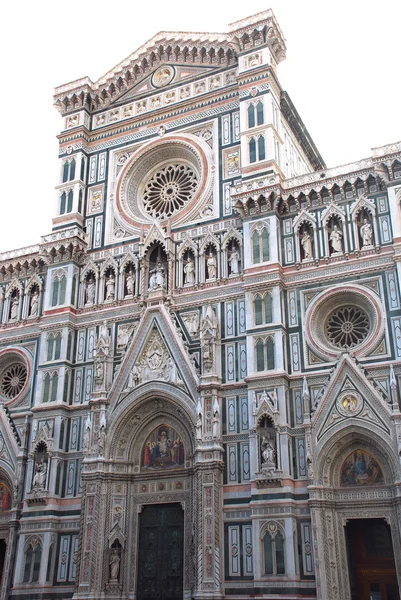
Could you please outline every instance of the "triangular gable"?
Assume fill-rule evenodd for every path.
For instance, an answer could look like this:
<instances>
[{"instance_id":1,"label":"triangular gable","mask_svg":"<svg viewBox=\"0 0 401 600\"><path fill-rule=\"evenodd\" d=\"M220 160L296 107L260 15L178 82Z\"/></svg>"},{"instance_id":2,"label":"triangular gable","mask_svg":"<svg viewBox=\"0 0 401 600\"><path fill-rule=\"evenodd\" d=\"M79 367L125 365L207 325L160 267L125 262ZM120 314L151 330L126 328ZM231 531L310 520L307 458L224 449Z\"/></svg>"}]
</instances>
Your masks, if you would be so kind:
<instances>
[{"instance_id":1,"label":"triangular gable","mask_svg":"<svg viewBox=\"0 0 401 600\"><path fill-rule=\"evenodd\" d=\"M134 389L138 388L142 385L163 382L186 392L195 401L197 397L198 379L193 365L185 349L182 338L177 331L170 315L164 305L148 308L141 319L139 324L126 351L123 361L109 393L110 404L115 406Z\"/></svg>"},{"instance_id":2,"label":"triangular gable","mask_svg":"<svg viewBox=\"0 0 401 600\"><path fill-rule=\"evenodd\" d=\"M325 438L338 428L339 423L342 427L346 422L354 424L358 422L368 428L373 426L389 436L391 431L391 408L373 384L365 374L363 369L348 355L342 355L330 379L324 392L320 397L318 405L312 417L312 426L315 433L316 444L322 443Z\"/></svg>"},{"instance_id":3,"label":"triangular gable","mask_svg":"<svg viewBox=\"0 0 401 600\"><path fill-rule=\"evenodd\" d=\"M119 103L131 100L149 92L165 92L172 88L174 88L182 83L186 83L195 78L203 76L208 76L217 71L221 72L221 66L211 65L194 66L186 65L180 65L172 63L159 63L150 74L127 90L115 98L111 104ZM162 87L156 87L153 83L154 76L164 65L168 68L174 69L174 76L171 82ZM185 99L182 92L177 99ZM226 82L226 79L222 79L221 83Z\"/></svg>"}]
</instances>

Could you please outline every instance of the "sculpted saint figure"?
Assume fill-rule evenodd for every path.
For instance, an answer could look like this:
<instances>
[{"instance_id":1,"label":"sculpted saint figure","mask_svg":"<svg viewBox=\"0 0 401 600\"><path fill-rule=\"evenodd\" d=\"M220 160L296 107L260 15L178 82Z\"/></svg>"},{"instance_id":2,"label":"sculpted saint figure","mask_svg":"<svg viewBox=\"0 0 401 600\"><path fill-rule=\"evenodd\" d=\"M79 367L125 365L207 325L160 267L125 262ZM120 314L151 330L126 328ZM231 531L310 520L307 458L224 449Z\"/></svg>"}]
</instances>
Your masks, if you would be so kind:
<instances>
[{"instance_id":1,"label":"sculpted saint figure","mask_svg":"<svg viewBox=\"0 0 401 600\"><path fill-rule=\"evenodd\" d=\"M329 238L330 240L333 251L341 253L343 251L342 242L343 233L339 230L337 225L334 225L333 230L332 230Z\"/></svg>"},{"instance_id":2,"label":"sculpted saint figure","mask_svg":"<svg viewBox=\"0 0 401 600\"><path fill-rule=\"evenodd\" d=\"M115 280L112 273L111 272L106 282L106 300L113 300L115 295Z\"/></svg>"},{"instance_id":3,"label":"sculpted saint figure","mask_svg":"<svg viewBox=\"0 0 401 600\"><path fill-rule=\"evenodd\" d=\"M310 259L313 257L312 254L312 245L311 238L307 230L304 230L303 235L301 239L301 243L304 251L304 259Z\"/></svg>"},{"instance_id":4,"label":"sculpted saint figure","mask_svg":"<svg viewBox=\"0 0 401 600\"><path fill-rule=\"evenodd\" d=\"M93 304L95 300L95 294L96 286L95 281L92 276L86 283L86 290L85 288L86 298L86 304Z\"/></svg>"},{"instance_id":5,"label":"sculpted saint figure","mask_svg":"<svg viewBox=\"0 0 401 600\"><path fill-rule=\"evenodd\" d=\"M262 465L275 466L275 452L274 447L269 439L264 436L263 435L261 443Z\"/></svg>"},{"instance_id":6,"label":"sculpted saint figure","mask_svg":"<svg viewBox=\"0 0 401 600\"><path fill-rule=\"evenodd\" d=\"M158 288L163 288L165 284L165 273L164 268L159 257L156 262L156 267L150 271L149 287L149 291L152 291Z\"/></svg>"},{"instance_id":7,"label":"sculpted saint figure","mask_svg":"<svg viewBox=\"0 0 401 600\"><path fill-rule=\"evenodd\" d=\"M194 284L195 282L195 265L193 260L191 256L190 256L187 261L184 267L184 284Z\"/></svg>"},{"instance_id":8,"label":"sculpted saint figure","mask_svg":"<svg viewBox=\"0 0 401 600\"><path fill-rule=\"evenodd\" d=\"M127 296L132 296L134 295L135 287L135 274L131 268L126 278Z\"/></svg>"},{"instance_id":9,"label":"sculpted saint figure","mask_svg":"<svg viewBox=\"0 0 401 600\"><path fill-rule=\"evenodd\" d=\"M11 300L11 311L10 316L11 320L16 320L18 317L19 302L19 298L20 297L16 296Z\"/></svg>"},{"instance_id":10,"label":"sculpted saint figure","mask_svg":"<svg viewBox=\"0 0 401 600\"><path fill-rule=\"evenodd\" d=\"M206 266L207 264L208 275L208 279L216 279L217 268L217 264L216 257L210 252L208 256L207 257Z\"/></svg>"},{"instance_id":11,"label":"sculpted saint figure","mask_svg":"<svg viewBox=\"0 0 401 600\"><path fill-rule=\"evenodd\" d=\"M47 464L42 461L36 464L35 474L33 480L33 488L40 489L45 489L46 482L47 468Z\"/></svg>"},{"instance_id":12,"label":"sculpted saint figure","mask_svg":"<svg viewBox=\"0 0 401 600\"><path fill-rule=\"evenodd\" d=\"M370 224L366 218L365 217L363 224L360 228L360 232L362 239L363 243L363 247L372 245L373 237L373 233L371 224Z\"/></svg>"},{"instance_id":13,"label":"sculpted saint figure","mask_svg":"<svg viewBox=\"0 0 401 600\"><path fill-rule=\"evenodd\" d=\"M30 309L30 316L38 316L39 304L39 295L37 291L38 290L35 290L31 298Z\"/></svg>"},{"instance_id":14,"label":"sculpted saint figure","mask_svg":"<svg viewBox=\"0 0 401 600\"><path fill-rule=\"evenodd\" d=\"M118 579L120 567L120 556L118 552L114 550L111 554L110 561L110 580L113 581L117 581Z\"/></svg>"},{"instance_id":15,"label":"sculpted saint figure","mask_svg":"<svg viewBox=\"0 0 401 600\"><path fill-rule=\"evenodd\" d=\"M239 254L238 249L234 248L230 255L229 260L230 267L231 271L231 274L238 274L239 272Z\"/></svg>"}]
</instances>

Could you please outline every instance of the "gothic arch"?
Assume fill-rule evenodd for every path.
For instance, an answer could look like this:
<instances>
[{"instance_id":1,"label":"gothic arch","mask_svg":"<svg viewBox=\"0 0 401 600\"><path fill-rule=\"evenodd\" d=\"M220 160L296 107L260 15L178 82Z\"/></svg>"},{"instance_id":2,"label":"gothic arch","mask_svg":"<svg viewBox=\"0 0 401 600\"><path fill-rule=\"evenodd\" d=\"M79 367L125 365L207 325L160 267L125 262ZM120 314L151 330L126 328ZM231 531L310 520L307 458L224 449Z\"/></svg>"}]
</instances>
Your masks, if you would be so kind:
<instances>
[{"instance_id":1,"label":"gothic arch","mask_svg":"<svg viewBox=\"0 0 401 600\"><path fill-rule=\"evenodd\" d=\"M147 435L157 426L158 422L162 423L166 420L170 421L172 426L181 434L187 454L192 454L194 450L193 446L195 419L195 405L185 392L167 383L159 382L149 382L132 391L116 408L109 423L109 445L106 449L106 455L110 458L123 458L133 461L137 473L139 469L139 458L138 453L143 446ZM123 439L127 443L122 443Z\"/></svg>"},{"instance_id":2,"label":"gothic arch","mask_svg":"<svg viewBox=\"0 0 401 600\"><path fill-rule=\"evenodd\" d=\"M373 423L363 424L356 419L352 419L353 423L349 423L346 428L342 427L326 441L322 449L317 448L315 472L315 483L328 487L340 487L340 469L346 458L355 450L360 449L365 450L377 460L382 468L384 477L384 485L391 485L399 479L399 460L391 444L391 438L385 439L382 432L377 431Z\"/></svg>"}]
</instances>

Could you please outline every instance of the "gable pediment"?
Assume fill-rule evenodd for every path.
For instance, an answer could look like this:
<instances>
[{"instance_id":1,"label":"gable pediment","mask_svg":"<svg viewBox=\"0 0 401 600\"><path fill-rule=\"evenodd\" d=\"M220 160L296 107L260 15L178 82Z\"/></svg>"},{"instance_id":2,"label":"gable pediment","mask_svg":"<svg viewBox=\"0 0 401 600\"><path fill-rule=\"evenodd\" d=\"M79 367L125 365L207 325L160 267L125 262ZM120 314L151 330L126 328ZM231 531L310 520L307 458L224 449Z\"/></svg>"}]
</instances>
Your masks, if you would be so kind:
<instances>
[{"instance_id":1,"label":"gable pediment","mask_svg":"<svg viewBox=\"0 0 401 600\"><path fill-rule=\"evenodd\" d=\"M180 100L184 100L192 94L192 90L188 90L184 87L176 90L177 86L184 83L188 83L197 78L204 77L208 77L217 71L216 65L207 65L197 66L162 63L141 80L136 83L131 88L124 92L111 103L115 104L128 101L145 95L162 93L166 95L164 104L168 104ZM161 85L157 85L157 78L164 75L162 74L166 72L166 83ZM221 75L220 84L226 83L226 79ZM208 91L210 87L211 83L209 82L204 91ZM216 78L215 85L217 86L220 80Z\"/></svg>"},{"instance_id":2,"label":"gable pediment","mask_svg":"<svg viewBox=\"0 0 401 600\"><path fill-rule=\"evenodd\" d=\"M342 355L319 401L311 420L317 444L323 443L323 441L341 426L342 427L348 424L359 425L369 428L373 426L384 434L391 436L391 408L387 402L366 375L363 369L348 355Z\"/></svg>"},{"instance_id":3,"label":"gable pediment","mask_svg":"<svg viewBox=\"0 0 401 600\"><path fill-rule=\"evenodd\" d=\"M159 383L164 383L184 391L194 402L197 397L198 379L194 366L184 346L183 340L176 327L169 312L163 305L147 309L132 337L109 394L111 405L117 405L134 390L138 391L143 386L157 387Z\"/></svg>"}]
</instances>

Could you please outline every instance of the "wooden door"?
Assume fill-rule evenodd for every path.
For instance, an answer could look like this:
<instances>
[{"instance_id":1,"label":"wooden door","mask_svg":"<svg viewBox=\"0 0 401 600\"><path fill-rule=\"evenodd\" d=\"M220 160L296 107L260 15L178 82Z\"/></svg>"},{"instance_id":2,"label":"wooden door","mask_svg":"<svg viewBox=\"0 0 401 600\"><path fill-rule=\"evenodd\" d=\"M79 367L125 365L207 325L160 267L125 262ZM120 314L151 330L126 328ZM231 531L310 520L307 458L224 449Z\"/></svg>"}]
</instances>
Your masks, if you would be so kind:
<instances>
[{"instance_id":1,"label":"wooden door","mask_svg":"<svg viewBox=\"0 0 401 600\"><path fill-rule=\"evenodd\" d=\"M393 549L390 529L384 519L356 519L348 522L346 530L347 537L349 570L352 596L352 600L400 600L395 568Z\"/></svg>"},{"instance_id":2,"label":"wooden door","mask_svg":"<svg viewBox=\"0 0 401 600\"><path fill-rule=\"evenodd\" d=\"M151 505L144 507L140 516L138 559L137 600L183 600L183 551L184 529L184 514L180 504L162 504L160 505Z\"/></svg>"}]
</instances>

